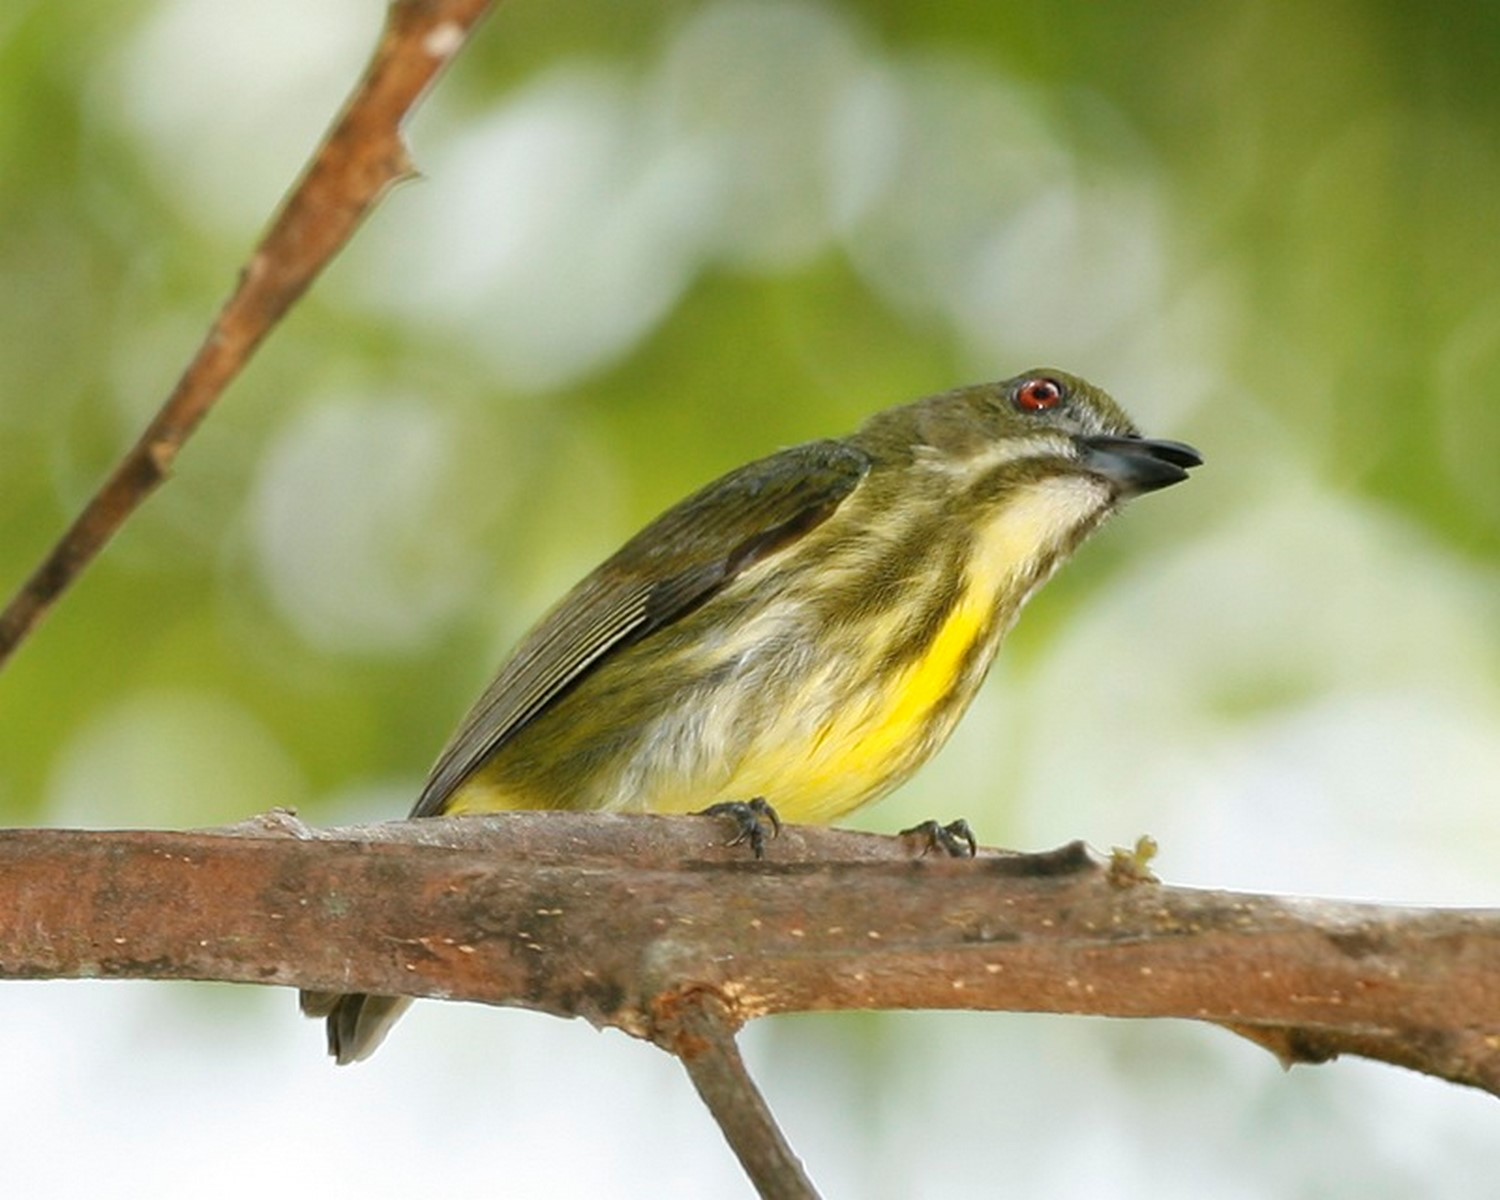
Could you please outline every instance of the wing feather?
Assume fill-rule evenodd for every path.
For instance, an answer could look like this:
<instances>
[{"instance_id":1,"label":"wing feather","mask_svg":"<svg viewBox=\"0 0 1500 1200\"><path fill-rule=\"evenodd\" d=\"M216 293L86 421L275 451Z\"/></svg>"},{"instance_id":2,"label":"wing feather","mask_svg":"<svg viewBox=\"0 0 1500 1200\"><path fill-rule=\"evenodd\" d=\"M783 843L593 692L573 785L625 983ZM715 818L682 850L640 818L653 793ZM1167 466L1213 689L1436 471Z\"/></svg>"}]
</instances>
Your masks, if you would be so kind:
<instances>
[{"instance_id":1,"label":"wing feather","mask_svg":"<svg viewBox=\"0 0 1500 1200\"><path fill-rule=\"evenodd\" d=\"M411 815L423 816L439 814L458 787L503 745L612 654L670 624L709 599L753 563L795 541L831 515L862 480L872 464L867 453L841 442L821 441L788 449L731 472L665 512L577 585L526 635L440 755Z\"/></svg>"}]
</instances>

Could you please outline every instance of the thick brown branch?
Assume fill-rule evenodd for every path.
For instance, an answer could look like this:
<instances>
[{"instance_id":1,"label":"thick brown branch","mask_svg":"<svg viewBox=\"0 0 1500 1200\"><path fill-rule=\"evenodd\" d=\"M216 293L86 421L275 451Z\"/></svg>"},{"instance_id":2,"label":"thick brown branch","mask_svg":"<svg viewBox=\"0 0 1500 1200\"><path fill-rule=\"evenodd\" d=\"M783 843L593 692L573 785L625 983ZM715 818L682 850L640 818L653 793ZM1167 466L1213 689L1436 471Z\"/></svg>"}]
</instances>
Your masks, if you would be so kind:
<instances>
[{"instance_id":1,"label":"thick brown branch","mask_svg":"<svg viewBox=\"0 0 1500 1200\"><path fill-rule=\"evenodd\" d=\"M399 126L433 81L450 62L495 0L394 0L380 41L360 82L244 268L238 282L179 381L152 422L0 616L1 666L136 508L166 479L183 444L247 363L262 340L337 253L391 186L412 174Z\"/></svg>"},{"instance_id":2,"label":"thick brown branch","mask_svg":"<svg viewBox=\"0 0 1500 1200\"><path fill-rule=\"evenodd\" d=\"M657 1038L684 997L706 990L722 1000L736 1023L768 1013L827 1009L956 1008L1192 1018L1234 1026L1296 1061L1359 1052L1500 1094L1500 911L1424 910L1114 883L1109 872L1076 846L1044 857L983 853L974 861L916 858L901 840L827 830L789 828L763 863L717 845L724 831L707 819L516 813L502 817L430 820L313 834L292 821L266 822L224 833L17 831L0 835L0 976L24 978L96 976L226 980L455 998L529 1007Z\"/></svg>"}]
</instances>

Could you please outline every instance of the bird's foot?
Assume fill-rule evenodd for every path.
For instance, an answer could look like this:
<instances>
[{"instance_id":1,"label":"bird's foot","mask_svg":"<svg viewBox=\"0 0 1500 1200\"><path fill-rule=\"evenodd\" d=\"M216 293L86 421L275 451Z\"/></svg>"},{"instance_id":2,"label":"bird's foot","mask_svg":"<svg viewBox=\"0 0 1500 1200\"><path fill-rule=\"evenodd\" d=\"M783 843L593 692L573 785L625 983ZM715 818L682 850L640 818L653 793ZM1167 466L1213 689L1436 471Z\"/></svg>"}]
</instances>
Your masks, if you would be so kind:
<instances>
[{"instance_id":1,"label":"bird's foot","mask_svg":"<svg viewBox=\"0 0 1500 1200\"><path fill-rule=\"evenodd\" d=\"M735 822L737 833L725 844L731 847L748 843L754 858L764 858L767 839L779 836L781 829L781 820L773 807L763 798L757 797L746 802L734 801L717 803L699 811L693 815L714 816L727 816Z\"/></svg>"},{"instance_id":2,"label":"bird's foot","mask_svg":"<svg viewBox=\"0 0 1500 1200\"><path fill-rule=\"evenodd\" d=\"M963 819L958 819L942 825L937 820L927 820L913 827L900 831L900 837L920 840L923 856L939 850L952 858L973 857L977 854L977 841L968 822Z\"/></svg>"}]
</instances>

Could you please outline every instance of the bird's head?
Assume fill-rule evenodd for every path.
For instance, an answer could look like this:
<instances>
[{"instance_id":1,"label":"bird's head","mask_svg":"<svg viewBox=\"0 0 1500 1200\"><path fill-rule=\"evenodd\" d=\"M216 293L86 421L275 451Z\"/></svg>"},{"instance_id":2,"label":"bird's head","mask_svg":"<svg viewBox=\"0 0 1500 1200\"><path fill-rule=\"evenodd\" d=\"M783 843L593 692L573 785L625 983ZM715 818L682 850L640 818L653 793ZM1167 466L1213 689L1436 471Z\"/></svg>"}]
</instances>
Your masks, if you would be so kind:
<instances>
[{"instance_id":1,"label":"bird's head","mask_svg":"<svg viewBox=\"0 0 1500 1200\"><path fill-rule=\"evenodd\" d=\"M1193 447L1180 442L1143 437L1132 420L1106 392L1078 377L1056 369L1038 368L1003 381L960 388L875 415L855 438L879 458L919 462L964 479L998 478L1008 486L1054 478L1092 479L1103 485L1114 503L1183 481L1203 459Z\"/></svg>"}]
</instances>

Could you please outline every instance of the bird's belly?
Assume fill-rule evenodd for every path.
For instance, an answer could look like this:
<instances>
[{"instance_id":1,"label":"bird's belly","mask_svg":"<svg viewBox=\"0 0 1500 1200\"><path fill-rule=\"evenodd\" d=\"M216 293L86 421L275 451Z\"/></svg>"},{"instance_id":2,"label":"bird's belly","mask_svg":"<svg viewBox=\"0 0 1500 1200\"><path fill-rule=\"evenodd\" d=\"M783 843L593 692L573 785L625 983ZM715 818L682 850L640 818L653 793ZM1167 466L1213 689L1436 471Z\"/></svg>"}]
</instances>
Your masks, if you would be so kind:
<instances>
[{"instance_id":1,"label":"bird's belly","mask_svg":"<svg viewBox=\"0 0 1500 1200\"><path fill-rule=\"evenodd\" d=\"M855 686L825 686L784 707L785 717L768 725L725 784L718 800L765 796L787 820L815 823L833 820L895 788L943 745L976 689L990 658L991 611L986 604L960 604L948 617L924 652L901 666L883 671Z\"/></svg>"},{"instance_id":2,"label":"bird's belly","mask_svg":"<svg viewBox=\"0 0 1500 1200\"><path fill-rule=\"evenodd\" d=\"M565 710L546 715L532 738L524 735L458 789L444 811L457 813L526 808L561 808L618 811L692 812L721 801L765 798L789 822L828 822L892 790L943 745L982 679L998 640L992 596L973 588L953 607L921 653L898 655L898 666L880 665L906 639L900 610L892 612L887 628L862 628L858 640L835 649L826 631L816 639L771 650L775 639L747 637L741 664L731 675L685 688L668 704L605 720L603 698L576 696L581 708L592 700L597 745L586 745L578 723ZM547 764L546 727L555 723L567 730L568 760Z\"/></svg>"}]
</instances>

